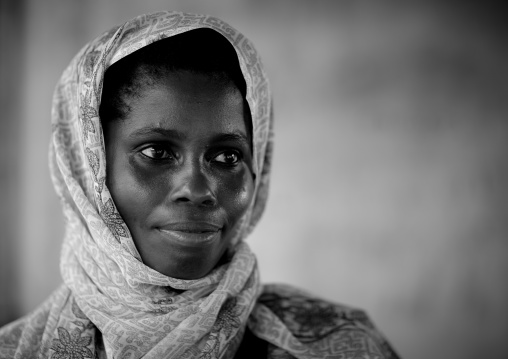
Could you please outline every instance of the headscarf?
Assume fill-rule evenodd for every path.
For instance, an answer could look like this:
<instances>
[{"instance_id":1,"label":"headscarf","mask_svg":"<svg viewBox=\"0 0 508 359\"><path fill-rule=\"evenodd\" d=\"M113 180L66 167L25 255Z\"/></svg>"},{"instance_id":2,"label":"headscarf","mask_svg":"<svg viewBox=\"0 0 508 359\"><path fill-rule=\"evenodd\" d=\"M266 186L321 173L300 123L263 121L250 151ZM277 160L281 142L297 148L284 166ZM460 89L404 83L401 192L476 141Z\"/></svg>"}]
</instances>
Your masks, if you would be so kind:
<instances>
[{"instance_id":1,"label":"headscarf","mask_svg":"<svg viewBox=\"0 0 508 359\"><path fill-rule=\"evenodd\" d=\"M108 357L183 357L192 353L208 354L213 357L223 357L228 350L235 350L246 322L260 292L260 286L255 257L242 240L256 223L265 205L268 180L269 151L267 151L271 119L269 86L259 58L252 44L241 34L225 23L213 17L169 12L163 12L135 18L108 32L90 43L78 54L65 71L55 91L52 116L53 132L51 171L55 187L63 202L67 225L67 230L61 257L61 272L65 283L72 293L75 304L102 334ZM234 45L247 86L246 99L252 111L254 172L260 174L256 179L254 200L241 221L241 225L233 244L236 248L230 262L215 269L203 278L192 280L185 280L168 277L143 264L127 227L117 209L106 185L106 161L104 139L98 114L105 70L111 65L135 51L154 42L198 28L210 28L222 34Z\"/></svg>"},{"instance_id":2,"label":"headscarf","mask_svg":"<svg viewBox=\"0 0 508 359\"><path fill-rule=\"evenodd\" d=\"M55 90L52 111L52 138L50 148L50 168L54 186L61 200L66 220L66 229L61 256L61 272L64 283L28 320L16 322L3 332L4 336L0 343L10 346L12 357L89 358L106 354L108 358L232 358L240 344L247 324L254 335L299 358L338 357L342 349L332 345L327 339L306 343L292 335L292 329L282 319L283 301L274 309L257 301L262 293L255 257L243 240L257 223L266 204L272 151L272 119L270 87L259 57L252 43L235 29L215 17L174 12L160 12L137 17L105 33L85 46L65 70ZM229 249L230 259L201 279L185 280L168 277L143 264L128 228L122 218L106 185L106 160L104 140L99 112L104 75L107 68L129 54L156 41L198 28L209 28L223 35L235 49L247 88L246 97L251 113L253 132L253 168L256 175L254 194L250 207L241 219L240 229ZM265 287L268 298L277 291L272 287Z\"/></svg>"}]
</instances>

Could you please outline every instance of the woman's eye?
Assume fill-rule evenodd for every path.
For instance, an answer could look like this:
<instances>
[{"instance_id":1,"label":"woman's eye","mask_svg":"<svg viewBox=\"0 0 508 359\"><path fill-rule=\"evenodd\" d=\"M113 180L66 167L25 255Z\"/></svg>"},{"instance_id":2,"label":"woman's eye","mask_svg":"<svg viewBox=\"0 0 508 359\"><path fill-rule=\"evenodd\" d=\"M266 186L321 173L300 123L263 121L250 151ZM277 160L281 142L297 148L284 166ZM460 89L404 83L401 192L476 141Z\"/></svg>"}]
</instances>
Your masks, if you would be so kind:
<instances>
[{"instance_id":1,"label":"woman's eye","mask_svg":"<svg viewBox=\"0 0 508 359\"><path fill-rule=\"evenodd\" d=\"M224 151L216 156L215 158L214 156L214 161L226 164L231 165L238 163L240 159L240 155L238 152L234 151Z\"/></svg>"},{"instance_id":2,"label":"woman's eye","mask_svg":"<svg viewBox=\"0 0 508 359\"><path fill-rule=\"evenodd\" d=\"M151 146L142 150L141 153L146 156L152 159L159 160L168 159L173 157L171 153L167 151L164 147L160 146Z\"/></svg>"}]
</instances>

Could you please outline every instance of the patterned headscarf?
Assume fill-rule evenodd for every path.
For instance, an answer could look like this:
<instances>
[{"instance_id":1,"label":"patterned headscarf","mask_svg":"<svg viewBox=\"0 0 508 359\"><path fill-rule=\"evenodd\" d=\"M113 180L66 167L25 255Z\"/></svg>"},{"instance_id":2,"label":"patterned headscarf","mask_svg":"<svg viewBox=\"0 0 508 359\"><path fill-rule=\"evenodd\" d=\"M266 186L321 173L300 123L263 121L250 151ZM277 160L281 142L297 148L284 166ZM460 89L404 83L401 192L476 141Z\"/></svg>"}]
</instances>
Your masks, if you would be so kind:
<instances>
[{"instance_id":1,"label":"patterned headscarf","mask_svg":"<svg viewBox=\"0 0 508 359\"><path fill-rule=\"evenodd\" d=\"M185 353L199 353L222 357L227 351L236 349L246 322L260 293L260 288L255 258L242 240L258 221L266 202L270 157L271 100L269 86L259 58L252 44L244 36L222 21L214 17L168 12L163 12L138 17L104 34L84 47L64 72L55 91L52 116L53 136L51 147L51 172L56 190L62 199L67 226L61 259L61 272L65 283L72 293L74 304L102 333L107 354L112 357L183 357ZM254 200L241 221L241 228L234 240L234 254L230 262L215 269L205 277L194 280L175 279L162 274L143 264L127 227L117 209L106 185L106 160L104 140L99 113L104 74L107 68L129 54L156 41L198 28L210 28L220 33L230 41L236 51L247 86L246 99L250 107L253 127L253 166L256 177ZM80 331L79 338L85 337L86 333ZM65 327L58 330L64 333Z\"/></svg>"},{"instance_id":2,"label":"patterned headscarf","mask_svg":"<svg viewBox=\"0 0 508 359\"><path fill-rule=\"evenodd\" d=\"M229 25L214 17L173 12L161 12L137 17L107 32L85 46L65 70L55 90L52 113L52 139L50 149L50 163L52 179L63 206L66 220L66 230L61 257L61 272L64 282L47 301L29 315L0 329L0 357L27 358L138 358L232 358L240 345L246 326L257 337L269 343L272 357L278 357L286 352L297 358L330 358L375 357L393 357L388 345L362 312L311 298L285 286L261 286L255 257L243 240L259 220L266 202L272 149L272 120L270 88L260 60L251 42ZM107 68L120 59L153 42L198 28L209 28L223 35L234 46L247 87L246 99L250 107L253 131L253 169L256 174L254 198L241 221L240 229L230 248L230 260L214 269L203 278L192 280L170 278L143 264L129 231L118 211L106 185L105 148L99 112L104 75Z\"/></svg>"}]
</instances>

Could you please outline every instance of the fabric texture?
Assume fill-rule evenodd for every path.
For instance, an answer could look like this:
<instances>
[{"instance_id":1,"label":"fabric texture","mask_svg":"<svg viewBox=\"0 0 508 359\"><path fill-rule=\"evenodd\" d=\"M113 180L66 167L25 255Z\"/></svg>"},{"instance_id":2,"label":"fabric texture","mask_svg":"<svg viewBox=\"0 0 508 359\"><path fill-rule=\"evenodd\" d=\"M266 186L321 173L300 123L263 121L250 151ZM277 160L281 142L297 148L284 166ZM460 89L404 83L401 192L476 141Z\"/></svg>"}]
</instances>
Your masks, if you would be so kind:
<instances>
[{"instance_id":1,"label":"fabric texture","mask_svg":"<svg viewBox=\"0 0 508 359\"><path fill-rule=\"evenodd\" d=\"M356 357L389 358L396 356L382 336L376 331L363 312L325 302L286 286L261 286L255 257L244 240L257 223L266 204L272 151L272 113L270 88L259 57L250 41L226 23L214 17L173 12L162 12L137 17L103 34L82 49L64 72L55 90L52 112L52 138L50 148L50 165L53 182L62 203L66 221L66 230L61 257L61 272L64 282L47 301L31 314L0 329L0 358L92 358L97 357L120 358L233 358L240 344L247 325L254 337L268 342L268 357L325 358L351 358ZM247 86L246 98L250 107L253 125L253 149L256 178L254 199L229 250L229 260L201 279L183 280L168 277L144 265L125 223L117 210L105 182L106 171L104 138L98 113L105 70L116 61L153 42L197 28L209 28L218 32L230 41L236 51Z\"/></svg>"}]
</instances>

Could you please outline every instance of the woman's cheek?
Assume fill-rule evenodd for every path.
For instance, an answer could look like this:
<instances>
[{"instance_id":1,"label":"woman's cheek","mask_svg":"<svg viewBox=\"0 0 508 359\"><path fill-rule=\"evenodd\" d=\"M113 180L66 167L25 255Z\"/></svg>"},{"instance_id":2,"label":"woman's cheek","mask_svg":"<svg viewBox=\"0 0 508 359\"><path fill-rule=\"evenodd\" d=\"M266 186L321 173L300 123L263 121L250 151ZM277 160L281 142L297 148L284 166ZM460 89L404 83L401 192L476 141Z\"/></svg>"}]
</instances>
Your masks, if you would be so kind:
<instances>
[{"instance_id":1,"label":"woman's cheek","mask_svg":"<svg viewBox=\"0 0 508 359\"><path fill-rule=\"evenodd\" d=\"M115 180L111 189L113 199L121 215L126 222L127 226L131 228L134 223L144 218L151 207L155 206L154 202L157 197L157 193L152 193L156 190L160 190L161 186L154 183L155 179L138 167L133 166L129 163L120 167L115 174Z\"/></svg>"},{"instance_id":2,"label":"woman's cheek","mask_svg":"<svg viewBox=\"0 0 508 359\"><path fill-rule=\"evenodd\" d=\"M227 203L229 203L231 207L230 213L233 213L235 218L240 218L245 213L249 206L252 200L254 189L254 184L250 170L244 169L236 179L235 177L234 183L230 183L226 186L230 191L228 195Z\"/></svg>"}]
</instances>

